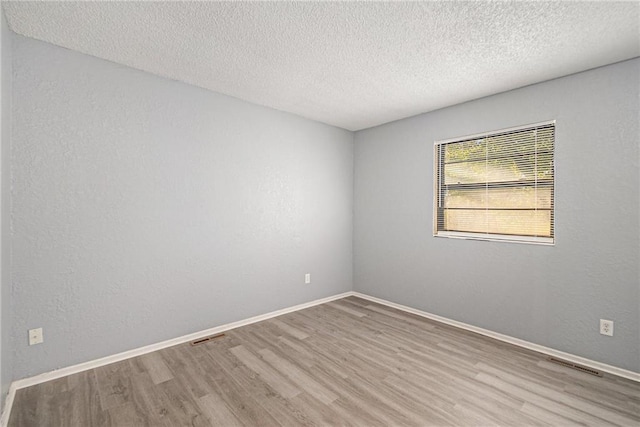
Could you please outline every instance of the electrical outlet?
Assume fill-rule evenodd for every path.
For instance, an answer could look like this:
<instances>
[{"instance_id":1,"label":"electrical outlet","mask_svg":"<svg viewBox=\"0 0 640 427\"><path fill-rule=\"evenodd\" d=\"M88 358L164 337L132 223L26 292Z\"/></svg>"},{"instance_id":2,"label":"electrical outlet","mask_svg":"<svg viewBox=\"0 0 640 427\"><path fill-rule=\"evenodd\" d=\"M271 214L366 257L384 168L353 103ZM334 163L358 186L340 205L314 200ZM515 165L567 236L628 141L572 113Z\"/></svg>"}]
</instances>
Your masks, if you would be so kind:
<instances>
[{"instance_id":1,"label":"electrical outlet","mask_svg":"<svg viewBox=\"0 0 640 427\"><path fill-rule=\"evenodd\" d=\"M308 273L306 274L305 275L305 284L310 284L311 282L311 275L312 274Z\"/></svg>"},{"instance_id":2,"label":"electrical outlet","mask_svg":"<svg viewBox=\"0 0 640 427\"><path fill-rule=\"evenodd\" d=\"M609 336L613 336L614 328L614 322L611 320L600 319L600 334Z\"/></svg>"},{"instance_id":3,"label":"electrical outlet","mask_svg":"<svg viewBox=\"0 0 640 427\"><path fill-rule=\"evenodd\" d=\"M43 329L41 328L36 328L38 329L33 329L29 330L29 345L33 345L38 344L43 342Z\"/></svg>"}]
</instances>

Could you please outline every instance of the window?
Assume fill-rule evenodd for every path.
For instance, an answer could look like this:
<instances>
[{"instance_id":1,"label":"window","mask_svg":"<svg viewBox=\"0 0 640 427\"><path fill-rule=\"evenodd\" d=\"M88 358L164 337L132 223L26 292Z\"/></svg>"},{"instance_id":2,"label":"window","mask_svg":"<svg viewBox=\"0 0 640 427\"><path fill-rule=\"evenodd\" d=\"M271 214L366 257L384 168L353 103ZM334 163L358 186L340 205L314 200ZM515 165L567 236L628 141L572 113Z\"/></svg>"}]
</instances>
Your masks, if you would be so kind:
<instances>
[{"instance_id":1,"label":"window","mask_svg":"<svg viewBox=\"0 0 640 427\"><path fill-rule=\"evenodd\" d=\"M543 123L448 140L435 142L434 158L435 162L434 236L554 244L554 155L555 121Z\"/></svg>"}]
</instances>

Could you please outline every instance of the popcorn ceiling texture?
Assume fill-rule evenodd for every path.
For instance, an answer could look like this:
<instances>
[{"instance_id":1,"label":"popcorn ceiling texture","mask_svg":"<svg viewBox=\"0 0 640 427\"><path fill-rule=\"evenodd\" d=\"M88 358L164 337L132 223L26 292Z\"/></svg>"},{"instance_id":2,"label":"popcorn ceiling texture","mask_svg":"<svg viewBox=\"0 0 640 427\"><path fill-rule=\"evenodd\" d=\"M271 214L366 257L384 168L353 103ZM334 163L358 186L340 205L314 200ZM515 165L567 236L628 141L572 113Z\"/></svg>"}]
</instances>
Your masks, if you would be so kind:
<instances>
[{"instance_id":1,"label":"popcorn ceiling texture","mask_svg":"<svg viewBox=\"0 0 640 427\"><path fill-rule=\"evenodd\" d=\"M329 3L303 2L159 2L3 2L10 26L17 33L160 75L348 129L358 130L432 110L638 56L640 52L639 25L639 2L405 2L399 3L357 2Z\"/></svg>"}]
</instances>

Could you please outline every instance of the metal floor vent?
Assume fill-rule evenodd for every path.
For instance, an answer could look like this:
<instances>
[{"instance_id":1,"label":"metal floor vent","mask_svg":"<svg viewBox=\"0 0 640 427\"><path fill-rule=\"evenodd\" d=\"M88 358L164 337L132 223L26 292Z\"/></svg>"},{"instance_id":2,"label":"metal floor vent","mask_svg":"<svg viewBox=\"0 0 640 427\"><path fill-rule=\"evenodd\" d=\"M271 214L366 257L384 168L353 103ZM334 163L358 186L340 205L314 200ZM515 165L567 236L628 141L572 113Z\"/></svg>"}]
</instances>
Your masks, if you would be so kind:
<instances>
[{"instance_id":1,"label":"metal floor vent","mask_svg":"<svg viewBox=\"0 0 640 427\"><path fill-rule=\"evenodd\" d=\"M215 335L214 335L202 338L195 340L190 343L193 346L205 343L224 337L226 335L223 333Z\"/></svg>"},{"instance_id":2,"label":"metal floor vent","mask_svg":"<svg viewBox=\"0 0 640 427\"><path fill-rule=\"evenodd\" d=\"M590 368L570 362L552 357L548 357L548 361L558 364L583 372L596 376L601 377L603 376L601 372L594 369Z\"/></svg>"}]
</instances>

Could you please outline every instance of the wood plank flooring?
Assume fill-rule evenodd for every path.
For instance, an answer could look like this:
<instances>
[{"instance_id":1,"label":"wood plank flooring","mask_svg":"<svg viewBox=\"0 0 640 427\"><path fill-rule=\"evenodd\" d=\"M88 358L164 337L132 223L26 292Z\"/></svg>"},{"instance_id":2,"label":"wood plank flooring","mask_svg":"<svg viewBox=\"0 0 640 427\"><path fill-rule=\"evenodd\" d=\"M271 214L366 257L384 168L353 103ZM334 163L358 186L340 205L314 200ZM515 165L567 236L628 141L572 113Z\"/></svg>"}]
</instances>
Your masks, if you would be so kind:
<instances>
[{"instance_id":1,"label":"wood plank flooring","mask_svg":"<svg viewBox=\"0 0 640 427\"><path fill-rule=\"evenodd\" d=\"M640 384L607 374L597 377L548 362L543 355L354 297L349 297L226 332L225 337L195 346L184 344L23 389L17 392L9 423L13 426L293 426L301 425L378 426L404 425L413 426L443 425L462 426L498 425L519 426L559 425L640 425Z\"/></svg>"}]
</instances>

